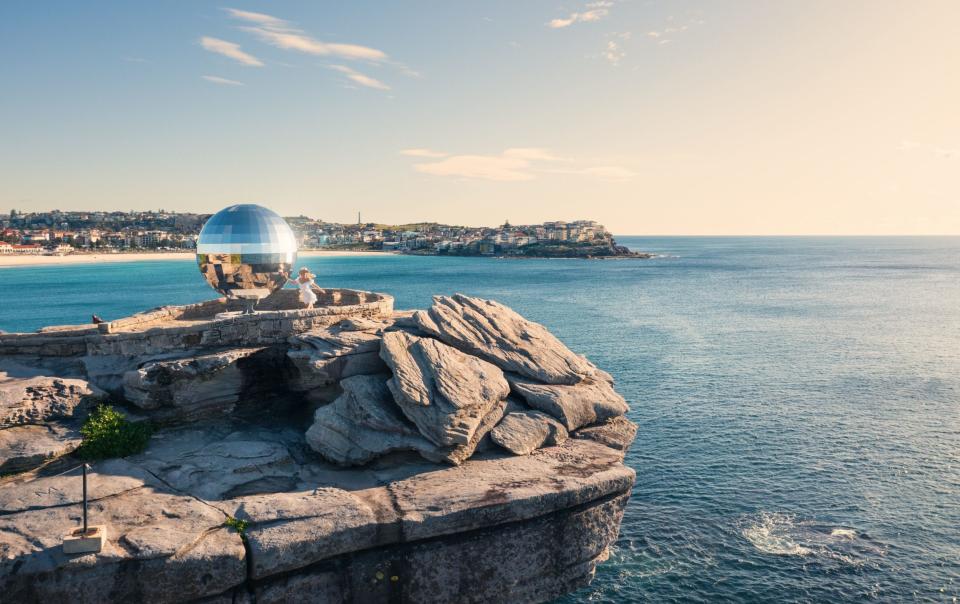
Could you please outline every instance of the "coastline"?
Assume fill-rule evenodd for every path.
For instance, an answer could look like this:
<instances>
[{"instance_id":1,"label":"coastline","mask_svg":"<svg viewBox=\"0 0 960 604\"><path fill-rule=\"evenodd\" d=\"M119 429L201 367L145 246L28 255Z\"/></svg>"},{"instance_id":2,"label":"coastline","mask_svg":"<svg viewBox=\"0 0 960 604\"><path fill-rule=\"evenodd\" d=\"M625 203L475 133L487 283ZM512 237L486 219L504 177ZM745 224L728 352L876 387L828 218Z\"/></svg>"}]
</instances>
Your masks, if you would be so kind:
<instances>
[{"instance_id":1,"label":"coastline","mask_svg":"<svg viewBox=\"0 0 960 604\"><path fill-rule=\"evenodd\" d=\"M186 261L195 259L195 252L139 252L127 253L73 254L62 256L24 255L0 255L0 268L58 265L151 261L174 260ZM328 257L378 255L392 255L392 252L373 251L323 250L310 250L299 252L298 257Z\"/></svg>"}]
</instances>

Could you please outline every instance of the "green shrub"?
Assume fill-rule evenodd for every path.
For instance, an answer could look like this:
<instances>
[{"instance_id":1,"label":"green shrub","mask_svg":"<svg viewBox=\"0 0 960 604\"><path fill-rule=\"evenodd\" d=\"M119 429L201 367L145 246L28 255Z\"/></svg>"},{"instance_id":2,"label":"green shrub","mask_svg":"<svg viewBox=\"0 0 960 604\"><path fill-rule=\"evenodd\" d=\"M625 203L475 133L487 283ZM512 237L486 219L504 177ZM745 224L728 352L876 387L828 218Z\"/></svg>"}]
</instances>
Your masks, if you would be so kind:
<instances>
[{"instance_id":1,"label":"green shrub","mask_svg":"<svg viewBox=\"0 0 960 604\"><path fill-rule=\"evenodd\" d=\"M101 459L126 456L141 452L146 446L153 431L147 422L131 423L124 414L107 405L100 405L86 420L81 428L83 440L77 452L82 459Z\"/></svg>"}]
</instances>

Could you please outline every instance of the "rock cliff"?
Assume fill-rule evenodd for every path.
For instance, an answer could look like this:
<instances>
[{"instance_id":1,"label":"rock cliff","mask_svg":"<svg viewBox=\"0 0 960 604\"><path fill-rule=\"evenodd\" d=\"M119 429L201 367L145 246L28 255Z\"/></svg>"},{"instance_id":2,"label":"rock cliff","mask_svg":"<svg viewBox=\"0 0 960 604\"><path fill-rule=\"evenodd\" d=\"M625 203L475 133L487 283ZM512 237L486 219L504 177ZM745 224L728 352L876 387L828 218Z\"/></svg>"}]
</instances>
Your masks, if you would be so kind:
<instances>
[{"instance_id":1,"label":"rock cliff","mask_svg":"<svg viewBox=\"0 0 960 604\"><path fill-rule=\"evenodd\" d=\"M460 295L436 297L428 310L395 313L390 296L346 290L317 290L321 305L311 310L296 309L295 292L281 291L264 301L256 316L234 314L227 300L159 309L96 327L63 327L30 334L0 334L0 467L7 476L0 481L0 591L8 601L287 602L543 602L587 584L614 541L636 475L622 460L636 432L610 376L570 350L544 328L499 303ZM108 526L108 541L99 554L65 555L60 540L79 521L81 480L71 472L82 419L104 400L155 428L146 450L128 457L94 462L89 478L90 522Z\"/></svg>"}]
</instances>

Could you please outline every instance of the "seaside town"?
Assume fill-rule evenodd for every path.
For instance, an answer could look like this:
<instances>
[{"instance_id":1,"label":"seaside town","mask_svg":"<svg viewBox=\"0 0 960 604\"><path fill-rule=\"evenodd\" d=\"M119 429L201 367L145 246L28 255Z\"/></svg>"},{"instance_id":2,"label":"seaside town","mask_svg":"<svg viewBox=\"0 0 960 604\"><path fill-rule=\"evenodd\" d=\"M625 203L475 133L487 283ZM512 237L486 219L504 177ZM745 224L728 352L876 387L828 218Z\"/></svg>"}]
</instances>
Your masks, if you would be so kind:
<instances>
[{"instance_id":1,"label":"seaside town","mask_svg":"<svg viewBox=\"0 0 960 604\"><path fill-rule=\"evenodd\" d=\"M285 217L297 236L300 250L320 250L391 251L399 253L434 255L576 256L581 257L629 256L634 254L617 244L605 227L592 220L556 221L532 225L513 225L508 221L497 227L472 227L425 223L390 225L363 222L359 214L355 224L332 223L303 216ZM0 213L0 255L61 255L91 253L105 253L183 251L195 249L199 233L209 214L168 212L163 210L128 212L77 211L21 212L14 209L5 215Z\"/></svg>"}]
</instances>

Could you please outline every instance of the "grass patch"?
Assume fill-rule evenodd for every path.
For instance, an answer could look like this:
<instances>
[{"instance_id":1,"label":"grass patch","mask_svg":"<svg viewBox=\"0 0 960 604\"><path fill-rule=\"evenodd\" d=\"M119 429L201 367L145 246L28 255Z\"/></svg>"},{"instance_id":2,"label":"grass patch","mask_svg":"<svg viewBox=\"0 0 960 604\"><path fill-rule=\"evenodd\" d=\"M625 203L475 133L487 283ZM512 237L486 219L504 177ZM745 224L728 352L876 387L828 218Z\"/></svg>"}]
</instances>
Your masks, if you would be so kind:
<instances>
[{"instance_id":1,"label":"grass patch","mask_svg":"<svg viewBox=\"0 0 960 604\"><path fill-rule=\"evenodd\" d=\"M124 414L107 405L99 405L86 420L81 428L83 440L77 451L78 456L84 459L102 459L127 456L144 451L153 430L147 422L131 423Z\"/></svg>"},{"instance_id":2,"label":"grass patch","mask_svg":"<svg viewBox=\"0 0 960 604\"><path fill-rule=\"evenodd\" d=\"M248 520L242 519L238 519L229 515L223 524L228 527L232 528L239 534L241 538L245 540L246 538L245 532L249 524Z\"/></svg>"}]
</instances>

